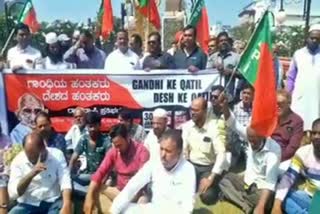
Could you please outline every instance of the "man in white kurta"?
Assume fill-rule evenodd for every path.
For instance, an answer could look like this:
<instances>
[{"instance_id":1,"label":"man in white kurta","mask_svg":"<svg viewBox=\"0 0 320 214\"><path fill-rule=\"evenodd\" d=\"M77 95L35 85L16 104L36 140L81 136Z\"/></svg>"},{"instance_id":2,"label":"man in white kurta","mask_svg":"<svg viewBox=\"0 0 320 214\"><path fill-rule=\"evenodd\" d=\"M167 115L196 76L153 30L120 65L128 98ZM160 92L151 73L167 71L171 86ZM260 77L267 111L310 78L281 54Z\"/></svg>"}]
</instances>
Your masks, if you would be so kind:
<instances>
[{"instance_id":1,"label":"man in white kurta","mask_svg":"<svg viewBox=\"0 0 320 214\"><path fill-rule=\"evenodd\" d=\"M183 158L182 152L183 148L182 138L180 132L176 130L168 130L162 135L160 143L160 158L154 161L150 160L143 167L128 183L118 196L114 199L110 212L113 214L125 213L126 214L154 214L171 213L188 214L192 213L194 201L194 197L196 188L196 180L195 171L193 165ZM138 191L142 189L147 183L151 183L151 188L153 197L150 203L144 204L138 204L130 203Z\"/></svg>"},{"instance_id":2,"label":"man in white kurta","mask_svg":"<svg viewBox=\"0 0 320 214\"><path fill-rule=\"evenodd\" d=\"M316 119L320 117L320 45L320 24L316 24L310 27L310 28L306 46L300 49L295 52L289 69L287 75L287 90L292 93L292 110L302 117L304 121L304 130L311 130L312 122Z\"/></svg>"}]
</instances>

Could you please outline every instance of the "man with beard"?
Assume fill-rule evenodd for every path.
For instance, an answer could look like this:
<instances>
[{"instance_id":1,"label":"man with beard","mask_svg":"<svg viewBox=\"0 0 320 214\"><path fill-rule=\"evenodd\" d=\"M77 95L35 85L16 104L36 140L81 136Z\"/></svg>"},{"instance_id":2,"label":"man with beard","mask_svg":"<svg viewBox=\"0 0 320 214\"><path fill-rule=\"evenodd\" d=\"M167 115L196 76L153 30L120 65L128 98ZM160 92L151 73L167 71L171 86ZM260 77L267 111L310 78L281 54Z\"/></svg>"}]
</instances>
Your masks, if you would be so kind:
<instances>
[{"instance_id":1,"label":"man with beard","mask_svg":"<svg viewBox=\"0 0 320 214\"><path fill-rule=\"evenodd\" d=\"M320 116L320 72L319 74L320 66L320 24L316 24L311 26L309 30L309 34L306 42L306 46L296 51L293 56L289 69L287 73L287 82L286 86L288 91L292 94L292 109L304 119L304 131L308 131L311 130L311 125L314 120Z\"/></svg>"},{"instance_id":2,"label":"man with beard","mask_svg":"<svg viewBox=\"0 0 320 214\"><path fill-rule=\"evenodd\" d=\"M182 40L183 44L181 49L177 50L175 54L174 55L175 64L177 69L188 69L188 71L193 73L206 68L207 61L207 57L206 55L197 44L196 41L197 32L196 28L193 27L189 25L183 29L183 38Z\"/></svg>"},{"instance_id":3,"label":"man with beard","mask_svg":"<svg viewBox=\"0 0 320 214\"><path fill-rule=\"evenodd\" d=\"M168 120L168 118L167 111L163 109L159 108L153 112L152 125L152 129L148 134L144 142L145 147L149 150L150 154L150 160L159 159L160 147L159 141L162 135L165 131L169 129L167 126Z\"/></svg>"},{"instance_id":4,"label":"man with beard","mask_svg":"<svg viewBox=\"0 0 320 214\"><path fill-rule=\"evenodd\" d=\"M312 143L304 146L298 149L292 159L291 164L289 168L284 175L281 180L277 187L276 195L274 204L272 214L279 214L286 213L290 214L297 213L309 213L311 202L315 192L320 190L320 119L316 119L312 124L311 139ZM305 185L303 190L298 190L293 187L296 181L301 178L305 181Z\"/></svg>"},{"instance_id":5,"label":"man with beard","mask_svg":"<svg viewBox=\"0 0 320 214\"><path fill-rule=\"evenodd\" d=\"M16 125L13 129L10 134L10 136L12 143L15 143L22 144L23 139L27 134L31 133L33 128L35 128L35 118L38 113L43 110L44 110L44 106L42 102L39 98L34 95L29 93L24 93L18 100L18 108L16 111L16 115L20 123Z\"/></svg>"},{"instance_id":6,"label":"man with beard","mask_svg":"<svg viewBox=\"0 0 320 214\"><path fill-rule=\"evenodd\" d=\"M41 69L39 68L53 70L70 69L74 66L70 63L68 63L63 60L63 56L61 46L58 40L56 33L52 32L51 32L46 35L45 39L46 43L46 51L47 55L48 56L43 59L39 60L36 61L36 69Z\"/></svg>"},{"instance_id":7,"label":"man with beard","mask_svg":"<svg viewBox=\"0 0 320 214\"><path fill-rule=\"evenodd\" d=\"M101 50L94 46L94 38L92 34L87 30L86 30L81 33L79 41L77 41L75 45L74 45L65 53L63 57L65 61L71 63L75 63L77 68L80 69L90 68L91 69L101 69L104 67L104 63L106 56L106 54Z\"/></svg>"},{"instance_id":8,"label":"man with beard","mask_svg":"<svg viewBox=\"0 0 320 214\"><path fill-rule=\"evenodd\" d=\"M124 30L120 30L117 34L116 44L117 48L112 52L110 54L106 59L104 68L109 72L113 72L117 73L122 72L126 72L137 69L140 69L139 56L134 52L130 49L128 43L129 43L128 32Z\"/></svg>"},{"instance_id":9,"label":"man with beard","mask_svg":"<svg viewBox=\"0 0 320 214\"><path fill-rule=\"evenodd\" d=\"M119 121L120 124L124 124L126 127L129 133L129 137L134 141L139 143L143 143L143 142L146 137L146 133L144 127L139 124L134 122L133 115L134 113L128 109L122 109L119 113L118 117Z\"/></svg>"},{"instance_id":10,"label":"man with beard","mask_svg":"<svg viewBox=\"0 0 320 214\"><path fill-rule=\"evenodd\" d=\"M36 126L35 130L42 136L47 147L53 147L59 149L65 154L66 154L66 142L64 136L56 132L55 131L52 126L49 114L43 111L41 111L36 115L35 120L35 124Z\"/></svg>"},{"instance_id":11,"label":"man with beard","mask_svg":"<svg viewBox=\"0 0 320 214\"><path fill-rule=\"evenodd\" d=\"M182 134L184 145L184 154L187 160L191 162L195 168L197 181L197 190L203 203L207 205L215 203L218 198L218 184L222 177L223 171L226 170L225 160L226 156L226 150L225 146L226 142L225 120L215 120L207 117L207 102L204 98L200 97L193 100L191 106L191 114L192 120L191 120L182 125Z\"/></svg>"},{"instance_id":12,"label":"man with beard","mask_svg":"<svg viewBox=\"0 0 320 214\"><path fill-rule=\"evenodd\" d=\"M28 26L22 23L19 23L16 27L15 31L16 35L17 45L9 50L7 55L8 67L12 69L14 71L16 71L20 69L33 69L35 64L36 59L40 59L41 55L40 51L34 48L30 45L31 43L31 35L30 30Z\"/></svg>"},{"instance_id":13,"label":"man with beard","mask_svg":"<svg viewBox=\"0 0 320 214\"><path fill-rule=\"evenodd\" d=\"M122 124L117 124L111 128L110 136L113 146L106 154L102 162L96 172L91 177L91 181L87 193L84 205L84 214L91 214L97 205L102 213L108 213L112 202L114 199L127 184L130 179L138 172L149 159L149 153L145 147L140 143L133 142L129 137L128 129ZM113 169L116 174L116 186L105 186L104 183L105 179L109 176ZM138 192L136 199L137 199L142 195Z\"/></svg>"},{"instance_id":14,"label":"man with beard","mask_svg":"<svg viewBox=\"0 0 320 214\"><path fill-rule=\"evenodd\" d=\"M207 68L216 68L220 73L220 84L226 86L230 79L234 69L238 63L240 56L236 53L232 51L232 47L230 43L230 38L227 32L220 32L217 37L217 41L218 49L219 51L209 57L208 61ZM230 83L226 89L229 95L230 94L233 98L235 95L235 82L236 78L233 78ZM238 73L236 73L236 76L238 76Z\"/></svg>"},{"instance_id":15,"label":"man with beard","mask_svg":"<svg viewBox=\"0 0 320 214\"><path fill-rule=\"evenodd\" d=\"M84 109L80 107L77 107L74 111L73 115L74 119L74 124L69 130L65 136L65 139L67 143L67 149L74 150L76 147L82 135L87 134L86 122L85 117L86 114Z\"/></svg>"}]
</instances>

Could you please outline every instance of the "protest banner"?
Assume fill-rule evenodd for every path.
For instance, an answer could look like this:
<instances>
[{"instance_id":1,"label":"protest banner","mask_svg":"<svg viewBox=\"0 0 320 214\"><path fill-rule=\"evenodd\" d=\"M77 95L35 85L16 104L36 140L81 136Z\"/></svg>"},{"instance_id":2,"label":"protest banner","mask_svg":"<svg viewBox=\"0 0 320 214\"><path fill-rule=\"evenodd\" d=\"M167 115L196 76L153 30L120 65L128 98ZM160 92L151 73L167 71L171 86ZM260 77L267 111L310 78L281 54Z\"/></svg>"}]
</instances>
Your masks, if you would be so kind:
<instances>
[{"instance_id":1,"label":"protest banner","mask_svg":"<svg viewBox=\"0 0 320 214\"><path fill-rule=\"evenodd\" d=\"M209 100L210 91L211 87L218 82L219 74L214 71L201 71L197 74L191 74L185 71L170 70L147 73L143 71L137 71L124 74L106 74L105 71L79 70L71 70L59 71L59 73L45 70L31 71L22 74L4 73L4 82L7 105L9 130L13 129L21 120L22 115L26 113L30 118L39 110L46 108L52 117L52 124L56 131L61 132L66 132L71 126L73 121L72 114L74 110L78 105L88 110L97 111L103 116L102 123L103 130L107 130L112 125L117 122L117 116L121 108L125 107L133 110L133 115L137 122L139 122L147 129L151 129L152 114L153 110L158 107L162 107L170 113L169 120L172 127L177 127L182 123L189 119L188 109L192 100L196 97L202 96Z\"/></svg>"}]
</instances>

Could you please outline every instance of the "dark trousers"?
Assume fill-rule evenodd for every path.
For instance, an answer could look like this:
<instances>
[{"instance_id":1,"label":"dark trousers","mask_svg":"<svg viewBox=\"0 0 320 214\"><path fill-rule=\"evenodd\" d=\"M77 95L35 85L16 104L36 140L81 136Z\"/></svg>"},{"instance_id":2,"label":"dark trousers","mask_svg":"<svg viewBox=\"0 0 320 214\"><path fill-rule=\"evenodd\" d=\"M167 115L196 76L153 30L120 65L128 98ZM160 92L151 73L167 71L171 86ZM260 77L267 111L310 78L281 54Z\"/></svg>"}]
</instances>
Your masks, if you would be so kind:
<instances>
[{"instance_id":1,"label":"dark trousers","mask_svg":"<svg viewBox=\"0 0 320 214\"><path fill-rule=\"evenodd\" d=\"M205 192L199 195L202 202L203 203L207 205L211 205L217 202L217 201L219 197L219 192L220 192L218 184L220 181L222 177L221 175L215 175L214 181L210 188ZM206 178L210 176L212 173L212 171L213 165L206 166L193 163L192 163L196 171L196 176L197 190L198 192L199 185L202 178Z\"/></svg>"},{"instance_id":2,"label":"dark trousers","mask_svg":"<svg viewBox=\"0 0 320 214\"><path fill-rule=\"evenodd\" d=\"M246 185L242 177L234 173L227 173L220 182L219 185L222 194L225 199L240 208L247 214L248 214L252 213L259 200L261 195L261 191L257 188L256 184L253 184L246 188ZM269 213L272 207L273 201L270 199L266 205L266 213Z\"/></svg>"},{"instance_id":3,"label":"dark trousers","mask_svg":"<svg viewBox=\"0 0 320 214\"><path fill-rule=\"evenodd\" d=\"M10 210L9 214L59 214L60 210L62 207L62 201L63 200L59 199L52 203L50 203L43 201L41 202L39 207L33 206L32 205L19 203L14 207Z\"/></svg>"}]
</instances>

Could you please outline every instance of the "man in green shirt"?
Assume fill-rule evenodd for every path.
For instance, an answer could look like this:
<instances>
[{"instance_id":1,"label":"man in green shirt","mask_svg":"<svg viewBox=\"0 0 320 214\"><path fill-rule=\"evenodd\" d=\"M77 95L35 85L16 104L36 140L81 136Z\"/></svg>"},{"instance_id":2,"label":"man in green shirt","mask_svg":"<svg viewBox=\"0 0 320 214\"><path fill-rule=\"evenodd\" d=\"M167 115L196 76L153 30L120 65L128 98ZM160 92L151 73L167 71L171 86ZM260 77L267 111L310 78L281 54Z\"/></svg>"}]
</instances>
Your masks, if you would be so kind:
<instances>
[{"instance_id":1,"label":"man in green shirt","mask_svg":"<svg viewBox=\"0 0 320 214\"><path fill-rule=\"evenodd\" d=\"M103 135L100 131L101 119L100 115L96 112L90 112L86 114L86 125L88 132L88 134L83 135L80 139L71 158L69 166L71 172L71 176L73 180L83 186L89 185L91 176L96 170L99 166L103 159L106 153L112 145L109 136ZM76 164L79 156L83 154L85 156L87 164L85 170L81 171L77 170Z\"/></svg>"}]
</instances>

